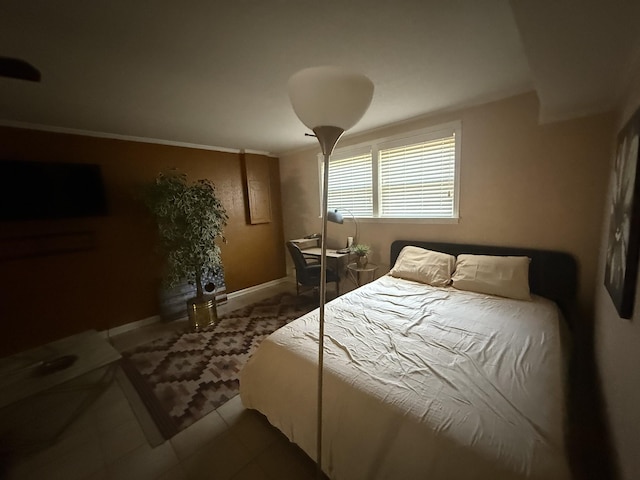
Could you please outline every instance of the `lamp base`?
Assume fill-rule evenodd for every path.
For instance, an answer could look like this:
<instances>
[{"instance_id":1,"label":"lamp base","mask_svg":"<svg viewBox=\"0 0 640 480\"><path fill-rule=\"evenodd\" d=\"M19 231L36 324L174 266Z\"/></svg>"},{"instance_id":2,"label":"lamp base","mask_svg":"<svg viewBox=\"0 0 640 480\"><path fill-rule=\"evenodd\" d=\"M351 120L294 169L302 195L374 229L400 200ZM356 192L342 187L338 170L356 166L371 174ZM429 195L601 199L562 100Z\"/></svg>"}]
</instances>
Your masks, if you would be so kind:
<instances>
[{"instance_id":1,"label":"lamp base","mask_svg":"<svg viewBox=\"0 0 640 480\"><path fill-rule=\"evenodd\" d=\"M186 301L187 305L189 322L189 326L192 331L199 331L204 328L212 325L218 321L215 297L195 297Z\"/></svg>"}]
</instances>

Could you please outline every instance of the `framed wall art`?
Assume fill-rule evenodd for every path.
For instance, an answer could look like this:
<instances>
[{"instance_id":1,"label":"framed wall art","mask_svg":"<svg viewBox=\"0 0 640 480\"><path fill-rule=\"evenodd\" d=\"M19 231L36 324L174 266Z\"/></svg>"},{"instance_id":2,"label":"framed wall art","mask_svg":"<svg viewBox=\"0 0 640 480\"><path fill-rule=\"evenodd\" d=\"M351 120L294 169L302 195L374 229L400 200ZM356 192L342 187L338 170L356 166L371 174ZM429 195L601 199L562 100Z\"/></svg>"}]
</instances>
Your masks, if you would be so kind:
<instances>
[{"instance_id":1,"label":"framed wall art","mask_svg":"<svg viewBox=\"0 0 640 480\"><path fill-rule=\"evenodd\" d=\"M246 189L248 212L248 224L254 224L271 223L271 207L270 176L268 163L262 158L248 154L242 154L245 172Z\"/></svg>"},{"instance_id":2,"label":"framed wall art","mask_svg":"<svg viewBox=\"0 0 640 480\"><path fill-rule=\"evenodd\" d=\"M618 135L614 169L611 179L609 214L609 226L604 283L620 316L627 319L632 317L635 298L638 269L639 252L640 194L638 161L640 128L640 108L634 114Z\"/></svg>"}]
</instances>

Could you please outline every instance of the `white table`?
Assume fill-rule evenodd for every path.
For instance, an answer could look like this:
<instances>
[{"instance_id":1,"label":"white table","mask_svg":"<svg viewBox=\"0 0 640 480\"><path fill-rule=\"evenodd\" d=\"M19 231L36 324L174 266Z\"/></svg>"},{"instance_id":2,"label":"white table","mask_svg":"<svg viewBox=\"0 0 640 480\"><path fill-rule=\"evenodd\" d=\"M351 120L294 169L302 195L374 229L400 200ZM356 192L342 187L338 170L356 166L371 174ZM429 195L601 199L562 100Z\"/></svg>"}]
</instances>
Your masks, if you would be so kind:
<instances>
[{"instance_id":1,"label":"white table","mask_svg":"<svg viewBox=\"0 0 640 480\"><path fill-rule=\"evenodd\" d=\"M347 267L351 280L359 287L374 280L376 270L378 269L378 265L373 264L369 263L365 266L361 267L356 263L349 263Z\"/></svg>"},{"instance_id":2,"label":"white table","mask_svg":"<svg viewBox=\"0 0 640 480\"><path fill-rule=\"evenodd\" d=\"M33 349L0 359L0 408L44 391L102 367L112 364L121 358L120 353L114 349L110 343L94 330L91 330L56 341ZM66 355L77 355L77 360L66 368L46 374L37 374L44 363Z\"/></svg>"}]
</instances>

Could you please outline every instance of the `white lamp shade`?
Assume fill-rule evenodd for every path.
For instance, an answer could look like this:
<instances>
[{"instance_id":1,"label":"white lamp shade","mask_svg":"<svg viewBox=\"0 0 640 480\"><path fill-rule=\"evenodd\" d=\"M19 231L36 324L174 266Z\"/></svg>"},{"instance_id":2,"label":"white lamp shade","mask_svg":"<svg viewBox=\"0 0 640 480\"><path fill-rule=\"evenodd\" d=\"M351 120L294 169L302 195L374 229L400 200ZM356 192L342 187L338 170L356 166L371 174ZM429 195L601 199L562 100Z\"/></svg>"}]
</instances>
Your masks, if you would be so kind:
<instances>
[{"instance_id":1,"label":"white lamp shade","mask_svg":"<svg viewBox=\"0 0 640 480\"><path fill-rule=\"evenodd\" d=\"M295 113L303 123L312 130L317 127L326 126L338 127L345 131L354 126L362 117L370 105L374 89L373 83L364 75L343 68L332 66L321 66L308 68L300 71L291 76L288 82L288 92Z\"/></svg>"}]
</instances>

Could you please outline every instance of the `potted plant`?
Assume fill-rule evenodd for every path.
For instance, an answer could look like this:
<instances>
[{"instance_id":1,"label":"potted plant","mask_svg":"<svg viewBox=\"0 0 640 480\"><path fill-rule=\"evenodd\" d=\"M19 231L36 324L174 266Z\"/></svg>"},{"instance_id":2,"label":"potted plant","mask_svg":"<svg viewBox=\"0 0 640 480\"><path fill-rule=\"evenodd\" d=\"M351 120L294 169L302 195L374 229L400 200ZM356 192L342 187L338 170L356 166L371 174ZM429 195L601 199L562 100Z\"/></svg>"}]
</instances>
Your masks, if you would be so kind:
<instances>
[{"instance_id":1,"label":"potted plant","mask_svg":"<svg viewBox=\"0 0 640 480\"><path fill-rule=\"evenodd\" d=\"M147 185L143 192L144 201L157 222L160 246L166 256L165 282L167 287L171 288L185 281L196 286L196 297L186 300L191 328L197 330L213 323L217 320L215 300L204 295L203 285L211 281L221 265L220 249L216 242L219 237L224 242L223 230L227 223L228 216L224 207L216 195L214 183L207 179L202 179L192 183L188 183L186 174L173 170L167 173L160 173L151 184Z\"/></svg>"},{"instance_id":2,"label":"potted plant","mask_svg":"<svg viewBox=\"0 0 640 480\"><path fill-rule=\"evenodd\" d=\"M356 244L351 246L350 250L357 256L357 263L360 268L364 268L368 263L368 259L367 255L371 252L370 246L363 244Z\"/></svg>"}]
</instances>

